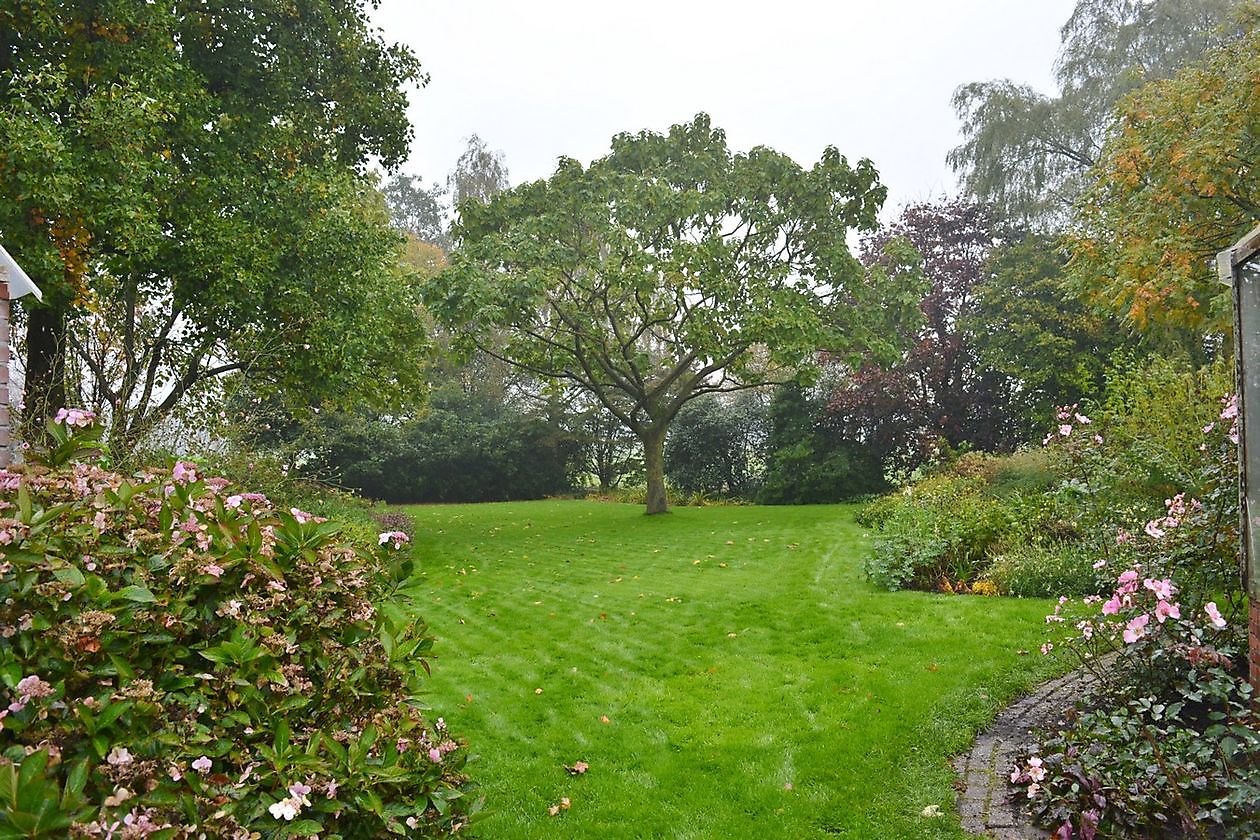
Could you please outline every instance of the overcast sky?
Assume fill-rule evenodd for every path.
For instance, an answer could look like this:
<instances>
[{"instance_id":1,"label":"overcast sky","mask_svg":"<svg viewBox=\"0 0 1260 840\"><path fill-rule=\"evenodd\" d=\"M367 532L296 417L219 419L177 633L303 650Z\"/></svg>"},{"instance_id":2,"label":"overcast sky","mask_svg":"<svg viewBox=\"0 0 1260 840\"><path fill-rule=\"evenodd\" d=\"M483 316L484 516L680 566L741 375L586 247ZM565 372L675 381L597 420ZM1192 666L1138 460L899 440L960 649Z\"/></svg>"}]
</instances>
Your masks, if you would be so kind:
<instances>
[{"instance_id":1,"label":"overcast sky","mask_svg":"<svg viewBox=\"0 0 1260 840\"><path fill-rule=\"evenodd\" d=\"M548 176L562 154L586 162L605 153L614 133L648 128L661 131L704 110L737 150L767 144L810 166L828 144L853 160L869 156L891 191L885 214L902 204L954 193L955 181L943 158L959 139L950 99L958 84L1007 77L1051 93L1059 28L1070 15L1075 0L781 0L755 3L738 0L531 0L384 0L374 18L388 39L409 44L432 76L429 86L413 92L410 116L417 132L405 171L442 182L473 132L503 153L513 184Z\"/></svg>"}]
</instances>

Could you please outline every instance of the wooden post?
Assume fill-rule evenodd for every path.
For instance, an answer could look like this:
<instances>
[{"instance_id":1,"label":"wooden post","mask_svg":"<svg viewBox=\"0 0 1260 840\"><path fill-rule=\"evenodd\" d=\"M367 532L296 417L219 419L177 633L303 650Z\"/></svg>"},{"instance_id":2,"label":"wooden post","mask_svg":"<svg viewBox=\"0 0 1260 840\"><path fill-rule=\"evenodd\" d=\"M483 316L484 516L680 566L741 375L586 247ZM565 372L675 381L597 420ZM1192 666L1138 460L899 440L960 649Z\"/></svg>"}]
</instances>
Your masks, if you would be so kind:
<instances>
[{"instance_id":1,"label":"wooden post","mask_svg":"<svg viewBox=\"0 0 1260 840\"><path fill-rule=\"evenodd\" d=\"M1249 637L1248 669L1252 686L1260 695L1260 225L1231 248L1217 255L1220 279L1232 286L1234 305L1236 379L1239 437L1239 469L1241 513L1240 550L1243 578L1249 601L1248 617Z\"/></svg>"}]
</instances>

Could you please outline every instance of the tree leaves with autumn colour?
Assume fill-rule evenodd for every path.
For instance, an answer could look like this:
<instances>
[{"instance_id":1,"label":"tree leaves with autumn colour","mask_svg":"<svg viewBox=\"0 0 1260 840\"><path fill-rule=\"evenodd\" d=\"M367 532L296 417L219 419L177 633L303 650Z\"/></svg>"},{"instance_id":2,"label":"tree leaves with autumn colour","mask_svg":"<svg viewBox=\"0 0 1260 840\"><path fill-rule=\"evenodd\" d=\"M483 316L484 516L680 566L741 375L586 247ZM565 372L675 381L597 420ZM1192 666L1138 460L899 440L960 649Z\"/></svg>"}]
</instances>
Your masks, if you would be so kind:
<instances>
[{"instance_id":1,"label":"tree leaves with autumn colour","mask_svg":"<svg viewBox=\"0 0 1260 840\"><path fill-rule=\"evenodd\" d=\"M1124 101L1100 162L1092 172L1096 179L1080 205L1079 226L1073 237L1070 272L1081 288L1097 303L1126 317L1141 329L1161 324L1222 333L1230 331L1231 303L1228 289L1216 279L1212 258L1216 252L1231 245L1260 219L1260 72L1260 11L1255 6L1244 20L1247 35L1211 52L1203 63L1145 87Z\"/></svg>"}]
</instances>

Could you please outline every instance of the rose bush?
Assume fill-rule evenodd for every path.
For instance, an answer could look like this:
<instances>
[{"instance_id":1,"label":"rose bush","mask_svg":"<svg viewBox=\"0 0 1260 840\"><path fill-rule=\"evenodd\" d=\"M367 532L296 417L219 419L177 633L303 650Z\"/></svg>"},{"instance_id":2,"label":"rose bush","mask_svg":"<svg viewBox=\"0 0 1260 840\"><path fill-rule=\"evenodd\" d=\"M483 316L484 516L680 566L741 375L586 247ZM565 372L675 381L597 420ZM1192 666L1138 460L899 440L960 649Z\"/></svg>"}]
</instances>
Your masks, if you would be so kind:
<instances>
[{"instance_id":1,"label":"rose bush","mask_svg":"<svg viewBox=\"0 0 1260 840\"><path fill-rule=\"evenodd\" d=\"M397 588L410 572L401 530L364 549L340 541L338 525L295 508L279 510L261 494L242 491L186 462L124 476L77 459L92 453L96 428L81 412L67 412L48 428L53 448L30 465L0 473L0 837L315 837L446 836L464 827L481 806L464 771L467 750L421 700L423 668L433 640Z\"/></svg>"},{"instance_id":2,"label":"rose bush","mask_svg":"<svg viewBox=\"0 0 1260 840\"><path fill-rule=\"evenodd\" d=\"M1237 404L1228 396L1221 400L1216 419L1202 426L1195 494L1179 493L1165 500L1163 513L1127 526L1109 525L1110 550L1098 553L1097 569L1112 576L1108 594L1075 605L1065 597L1046 621L1051 628L1068 627L1067 637L1047 642L1042 651L1070 651L1095 678L1094 690L1061 730L1047 733L1026 761L1011 769L1011 782L1020 786L1037 814L1063 838L1182 836L1260 837L1260 720L1245 673L1245 600L1238 571Z\"/></svg>"}]
</instances>

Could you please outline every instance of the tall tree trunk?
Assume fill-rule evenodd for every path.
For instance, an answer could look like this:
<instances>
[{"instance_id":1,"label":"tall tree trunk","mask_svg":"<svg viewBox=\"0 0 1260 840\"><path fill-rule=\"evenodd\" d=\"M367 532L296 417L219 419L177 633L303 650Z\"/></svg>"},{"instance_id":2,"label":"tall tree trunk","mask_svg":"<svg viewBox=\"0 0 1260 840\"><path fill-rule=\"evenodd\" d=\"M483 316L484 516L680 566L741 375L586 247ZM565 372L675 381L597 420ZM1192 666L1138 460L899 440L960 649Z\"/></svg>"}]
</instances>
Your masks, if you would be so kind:
<instances>
[{"instance_id":1,"label":"tall tree trunk","mask_svg":"<svg viewBox=\"0 0 1260 840\"><path fill-rule=\"evenodd\" d=\"M65 352L67 344L67 312L60 306L36 306L28 309L27 330L27 352L23 418L27 436L38 435L46 419L66 404L66 373Z\"/></svg>"},{"instance_id":2,"label":"tall tree trunk","mask_svg":"<svg viewBox=\"0 0 1260 840\"><path fill-rule=\"evenodd\" d=\"M642 434L641 439L643 447L647 489L646 514L666 513L668 509L664 469L664 451L665 427L661 426Z\"/></svg>"}]
</instances>

